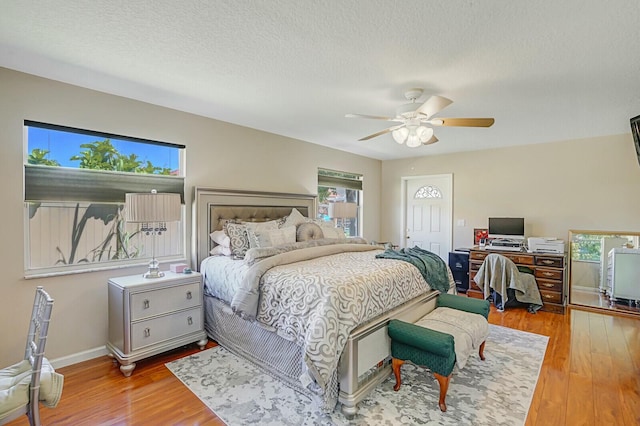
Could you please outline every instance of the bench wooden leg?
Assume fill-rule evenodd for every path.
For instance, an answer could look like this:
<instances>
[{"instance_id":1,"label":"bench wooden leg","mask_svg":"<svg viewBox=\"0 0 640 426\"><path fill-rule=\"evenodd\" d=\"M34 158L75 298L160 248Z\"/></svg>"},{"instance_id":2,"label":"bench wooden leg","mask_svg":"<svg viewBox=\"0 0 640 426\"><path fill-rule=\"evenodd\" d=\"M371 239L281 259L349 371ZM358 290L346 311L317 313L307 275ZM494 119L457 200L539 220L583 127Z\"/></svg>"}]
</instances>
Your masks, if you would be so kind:
<instances>
[{"instance_id":1,"label":"bench wooden leg","mask_svg":"<svg viewBox=\"0 0 640 426\"><path fill-rule=\"evenodd\" d=\"M401 376L400 369L403 364L404 364L404 361L396 358L392 358L392 368L396 381L395 385L394 386L394 391L398 391L400 389L401 383Z\"/></svg>"},{"instance_id":2,"label":"bench wooden leg","mask_svg":"<svg viewBox=\"0 0 640 426\"><path fill-rule=\"evenodd\" d=\"M485 360L484 351L486 341L483 341L479 348L479 355L480 359L484 361Z\"/></svg>"},{"instance_id":3,"label":"bench wooden leg","mask_svg":"<svg viewBox=\"0 0 640 426\"><path fill-rule=\"evenodd\" d=\"M449 383L450 383L451 375L447 376L446 377L437 373L433 373L435 377L439 383L440 390L439 401L439 407L442 412L446 412L447 409L445 400L448 389Z\"/></svg>"}]
</instances>

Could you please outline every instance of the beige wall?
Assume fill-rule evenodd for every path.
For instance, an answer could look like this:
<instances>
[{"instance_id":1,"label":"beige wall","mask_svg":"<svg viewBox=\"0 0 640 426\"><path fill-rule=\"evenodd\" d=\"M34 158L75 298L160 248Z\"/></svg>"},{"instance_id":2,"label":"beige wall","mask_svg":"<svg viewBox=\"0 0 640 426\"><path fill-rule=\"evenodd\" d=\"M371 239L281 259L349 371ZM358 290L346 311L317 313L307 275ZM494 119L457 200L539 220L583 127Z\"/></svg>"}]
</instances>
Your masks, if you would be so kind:
<instances>
[{"instance_id":1,"label":"beige wall","mask_svg":"<svg viewBox=\"0 0 640 426\"><path fill-rule=\"evenodd\" d=\"M107 301L106 282L111 276L141 273L145 268L141 267L28 280L23 279L24 245L22 169L23 153L22 122L26 119L187 145L187 204L191 201L194 186L303 193L316 193L316 171L318 167L362 173L364 177L364 238L401 242L400 177L452 173L454 182L454 247L470 246L473 227L485 227L489 216L525 216L527 235L567 237L569 229L592 229L640 231L640 171L630 134L529 146L382 162L263 132L52 81L0 68L0 193L3 198L2 222L4 243L0 248L3 271L0 292L0 366L12 363L22 356L27 324L35 287L42 284L56 299L46 356L68 363L94 353L105 345L107 337ZM456 226L459 219L465 219L466 226ZM187 230L192 228L188 217Z\"/></svg>"},{"instance_id":2,"label":"beige wall","mask_svg":"<svg viewBox=\"0 0 640 426\"><path fill-rule=\"evenodd\" d=\"M109 277L144 272L143 267L24 280L24 245L22 168L23 160L23 121L24 119L187 145L186 169L187 205L190 205L194 186L316 194L317 167L361 173L364 177L364 209L363 227L365 239L379 239L380 185L380 161L198 116L81 88L0 68L0 183L0 193L3 199L2 222L4 244L0 246L2 273L0 290L0 366L16 362L23 354L29 315L36 285L42 285L56 298L46 353L50 359L58 359L89 351L88 356L105 345L107 338L107 281ZM61 364L71 363L74 359L61 359ZM188 232L187 251L192 246ZM188 217L187 230L192 228Z\"/></svg>"},{"instance_id":3,"label":"beige wall","mask_svg":"<svg viewBox=\"0 0 640 426\"><path fill-rule=\"evenodd\" d=\"M526 236L558 237L567 240L569 229L625 231L640 231L640 169L630 133L612 136L454 154L382 162L382 207L381 238L386 241L401 242L401 177L410 176L452 173L454 193L453 232L453 248L468 247L473 243L473 228L487 228L487 217L524 217ZM456 226L462 218L466 226Z\"/></svg>"}]
</instances>

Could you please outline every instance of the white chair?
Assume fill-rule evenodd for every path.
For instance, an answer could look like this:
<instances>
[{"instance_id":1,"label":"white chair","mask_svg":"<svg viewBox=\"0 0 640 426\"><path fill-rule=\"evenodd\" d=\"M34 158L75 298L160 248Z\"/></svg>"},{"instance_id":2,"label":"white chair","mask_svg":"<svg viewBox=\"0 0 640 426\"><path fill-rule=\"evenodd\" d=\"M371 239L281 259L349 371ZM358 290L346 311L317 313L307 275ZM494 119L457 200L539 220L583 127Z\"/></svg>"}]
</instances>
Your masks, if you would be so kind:
<instances>
[{"instance_id":1,"label":"white chair","mask_svg":"<svg viewBox=\"0 0 640 426\"><path fill-rule=\"evenodd\" d=\"M29 328L24 358L21 362L0 370L0 424L4 424L26 414L31 426L40 426L39 402L42 398L47 406L54 406L58 403L62 389L63 377L55 372L44 356L50 318L54 300L47 293L42 287L37 286ZM46 386L46 390L41 390L41 385ZM46 377L43 381L43 371Z\"/></svg>"}]
</instances>

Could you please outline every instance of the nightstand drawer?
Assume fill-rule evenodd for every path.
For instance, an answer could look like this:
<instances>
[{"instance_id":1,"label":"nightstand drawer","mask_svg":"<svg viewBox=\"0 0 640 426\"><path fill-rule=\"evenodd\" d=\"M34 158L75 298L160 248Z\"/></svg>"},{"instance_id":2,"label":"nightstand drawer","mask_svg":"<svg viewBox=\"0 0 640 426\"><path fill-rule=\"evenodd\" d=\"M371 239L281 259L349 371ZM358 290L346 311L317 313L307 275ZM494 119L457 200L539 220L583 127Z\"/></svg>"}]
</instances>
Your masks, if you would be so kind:
<instances>
[{"instance_id":1,"label":"nightstand drawer","mask_svg":"<svg viewBox=\"0 0 640 426\"><path fill-rule=\"evenodd\" d=\"M130 302L131 320L133 321L158 315L165 313L184 309L201 305L202 301L202 296L200 290L201 286L199 282L195 282L186 284L131 294Z\"/></svg>"},{"instance_id":2,"label":"nightstand drawer","mask_svg":"<svg viewBox=\"0 0 640 426\"><path fill-rule=\"evenodd\" d=\"M131 350L134 351L146 346L152 345L166 340L173 339L177 337L202 330L202 315L200 307L192 309L131 324Z\"/></svg>"}]
</instances>

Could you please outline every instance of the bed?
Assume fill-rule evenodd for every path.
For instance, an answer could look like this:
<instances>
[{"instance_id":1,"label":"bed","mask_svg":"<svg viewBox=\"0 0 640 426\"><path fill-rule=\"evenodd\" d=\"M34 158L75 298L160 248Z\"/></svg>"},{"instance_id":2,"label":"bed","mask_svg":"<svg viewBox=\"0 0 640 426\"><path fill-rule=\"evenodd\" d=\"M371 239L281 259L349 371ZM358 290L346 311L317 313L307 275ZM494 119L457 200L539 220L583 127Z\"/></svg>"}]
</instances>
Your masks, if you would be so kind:
<instances>
[{"instance_id":1,"label":"bed","mask_svg":"<svg viewBox=\"0 0 640 426\"><path fill-rule=\"evenodd\" d=\"M313 239L266 248L248 249L243 260L234 259L234 255L210 255L217 247L211 235L228 223L250 223L249 227L268 227L277 222L284 229L291 229L285 224L297 215L305 216L305 223L316 213L316 197L309 195L196 188L194 199L194 240L196 245L193 262L203 274L205 283L205 326L208 336L232 352L256 364L264 371L313 399L324 412L333 410L339 402L345 415L354 416L358 402L391 373L390 358L390 341L385 327L392 318L414 322L435 308L435 297L440 293L427 283L416 267L406 262L390 259L375 259L383 250L360 239L341 240L327 239ZM451 273L446 267L448 288L454 292L455 286ZM279 229L268 234L281 235Z\"/></svg>"}]
</instances>

